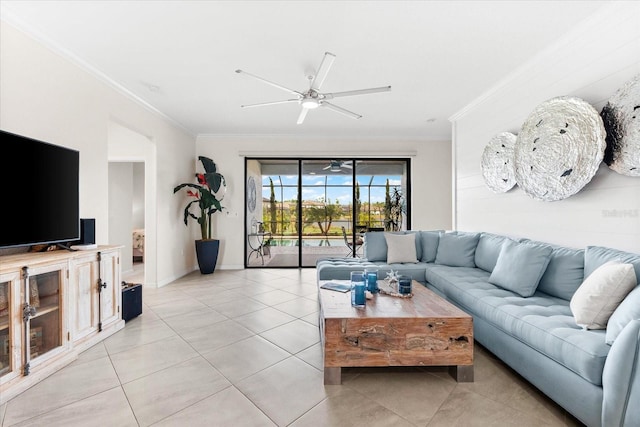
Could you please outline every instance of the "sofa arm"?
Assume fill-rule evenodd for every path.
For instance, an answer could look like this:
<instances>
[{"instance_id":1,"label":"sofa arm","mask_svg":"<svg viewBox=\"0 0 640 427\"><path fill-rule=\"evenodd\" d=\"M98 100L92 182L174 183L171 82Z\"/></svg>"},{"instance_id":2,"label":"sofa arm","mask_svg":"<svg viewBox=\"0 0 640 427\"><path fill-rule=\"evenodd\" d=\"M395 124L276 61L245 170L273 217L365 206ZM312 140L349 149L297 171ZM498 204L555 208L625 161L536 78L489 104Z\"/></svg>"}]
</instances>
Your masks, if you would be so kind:
<instances>
[{"instance_id":1,"label":"sofa arm","mask_svg":"<svg viewBox=\"0 0 640 427\"><path fill-rule=\"evenodd\" d=\"M637 426L640 419L640 376L640 320L636 319L627 324L614 342L607 357L603 372L603 401L602 426L620 427Z\"/></svg>"}]
</instances>

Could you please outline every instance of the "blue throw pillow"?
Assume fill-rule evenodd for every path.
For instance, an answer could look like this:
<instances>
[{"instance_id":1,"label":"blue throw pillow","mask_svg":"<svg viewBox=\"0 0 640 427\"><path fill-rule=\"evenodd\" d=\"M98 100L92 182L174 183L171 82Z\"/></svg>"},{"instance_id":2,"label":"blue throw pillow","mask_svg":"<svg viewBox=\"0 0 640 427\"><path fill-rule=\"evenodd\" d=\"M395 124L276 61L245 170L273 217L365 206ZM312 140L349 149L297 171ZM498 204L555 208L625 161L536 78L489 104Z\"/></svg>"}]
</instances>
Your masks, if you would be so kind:
<instances>
[{"instance_id":1,"label":"blue throw pillow","mask_svg":"<svg viewBox=\"0 0 640 427\"><path fill-rule=\"evenodd\" d=\"M475 267L475 251L480 237L480 233L469 233L449 232L440 235L437 253L436 255L435 264L440 264L457 267Z\"/></svg>"},{"instance_id":2,"label":"blue throw pillow","mask_svg":"<svg viewBox=\"0 0 640 427\"><path fill-rule=\"evenodd\" d=\"M503 245L495 267L488 281L500 287L514 292L523 297L529 297L534 294L541 278L546 270L552 251L550 246L536 244L531 242L523 242L507 241Z\"/></svg>"}]
</instances>

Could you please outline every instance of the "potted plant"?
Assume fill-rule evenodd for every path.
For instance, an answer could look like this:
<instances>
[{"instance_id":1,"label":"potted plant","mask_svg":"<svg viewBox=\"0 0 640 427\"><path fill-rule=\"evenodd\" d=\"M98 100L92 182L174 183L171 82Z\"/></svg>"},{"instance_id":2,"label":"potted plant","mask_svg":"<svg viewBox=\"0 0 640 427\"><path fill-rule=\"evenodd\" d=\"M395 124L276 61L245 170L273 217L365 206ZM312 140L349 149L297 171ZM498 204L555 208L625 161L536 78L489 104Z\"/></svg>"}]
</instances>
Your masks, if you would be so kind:
<instances>
[{"instance_id":1,"label":"potted plant","mask_svg":"<svg viewBox=\"0 0 640 427\"><path fill-rule=\"evenodd\" d=\"M185 183L178 185L174 188L174 194L182 189L187 187L187 195L192 199L186 206L184 210L184 222L188 227L188 219L192 218L200 225L201 233L201 239L195 241L198 264L202 274L210 274L214 272L219 251L219 239L212 239L212 215L224 209L221 204L226 192L226 182L224 176L217 172L216 164L209 158L200 155L198 159L206 172L194 174L198 183Z\"/></svg>"}]
</instances>

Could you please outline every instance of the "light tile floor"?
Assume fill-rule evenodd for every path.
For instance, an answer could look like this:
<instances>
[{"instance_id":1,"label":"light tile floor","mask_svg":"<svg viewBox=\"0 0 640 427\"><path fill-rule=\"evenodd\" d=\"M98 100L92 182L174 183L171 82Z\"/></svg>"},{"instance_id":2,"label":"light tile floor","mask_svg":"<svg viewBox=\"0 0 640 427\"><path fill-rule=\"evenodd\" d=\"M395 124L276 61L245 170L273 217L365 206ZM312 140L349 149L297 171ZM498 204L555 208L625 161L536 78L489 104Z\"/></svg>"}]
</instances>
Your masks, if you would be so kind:
<instances>
[{"instance_id":1,"label":"light tile floor","mask_svg":"<svg viewBox=\"0 0 640 427\"><path fill-rule=\"evenodd\" d=\"M446 368L385 368L344 370L342 386L323 386L321 346L319 336L315 269L248 269L239 271L219 270L210 276L194 272L160 289L143 288L143 315L129 321L124 329L86 351L74 362L0 407L1 426L189 426L402 426L577 426L581 425L478 344L475 353L475 383L456 383L448 374Z\"/></svg>"}]
</instances>

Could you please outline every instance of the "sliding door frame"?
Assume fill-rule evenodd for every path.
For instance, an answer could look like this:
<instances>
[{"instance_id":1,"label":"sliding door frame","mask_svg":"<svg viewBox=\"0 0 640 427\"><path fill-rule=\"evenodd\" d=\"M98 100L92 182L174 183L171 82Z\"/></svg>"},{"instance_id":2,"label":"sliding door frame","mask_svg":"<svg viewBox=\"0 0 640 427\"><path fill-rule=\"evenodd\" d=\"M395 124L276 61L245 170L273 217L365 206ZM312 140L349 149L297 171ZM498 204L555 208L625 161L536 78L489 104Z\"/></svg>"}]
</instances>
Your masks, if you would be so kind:
<instances>
[{"instance_id":1,"label":"sliding door frame","mask_svg":"<svg viewBox=\"0 0 640 427\"><path fill-rule=\"evenodd\" d=\"M405 182L401 186L403 193L406 210L404 214L405 230L411 230L412 194L411 158L405 157L387 157L383 158L362 156L326 157L261 157L245 157L244 174L244 246L244 262L245 268L315 268L315 266L303 266L303 202L302 194L303 162L308 161L323 161L330 162L336 160L343 162L350 162L353 166L351 176L352 181L351 198L352 211L351 216L351 237L355 242L358 232L356 225L358 220L355 207L358 201L356 190L356 184L358 175L357 164L362 161L377 161L404 162L405 166L404 176ZM297 192L296 209L297 215L296 222L298 247L297 256L298 261L296 266L249 265L248 255L249 251L248 237L250 233L248 222L249 215L248 208L249 195L247 191L248 171L248 161L280 161L297 162ZM256 184L256 203L262 204L262 190L263 186L261 173L260 179Z\"/></svg>"}]
</instances>

